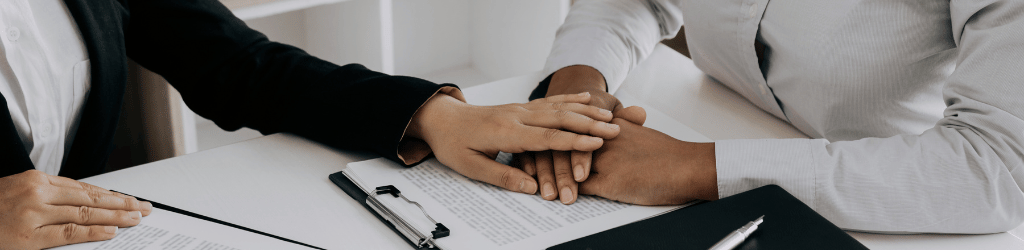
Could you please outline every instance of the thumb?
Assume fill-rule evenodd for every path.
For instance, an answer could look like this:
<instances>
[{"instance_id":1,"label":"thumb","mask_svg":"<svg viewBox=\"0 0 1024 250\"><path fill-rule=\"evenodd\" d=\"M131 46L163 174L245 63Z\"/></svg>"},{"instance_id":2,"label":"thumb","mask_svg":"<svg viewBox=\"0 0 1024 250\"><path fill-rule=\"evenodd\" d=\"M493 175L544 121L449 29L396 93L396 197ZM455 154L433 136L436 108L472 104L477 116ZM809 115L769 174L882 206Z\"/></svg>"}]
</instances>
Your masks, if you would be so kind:
<instances>
[{"instance_id":1,"label":"thumb","mask_svg":"<svg viewBox=\"0 0 1024 250\"><path fill-rule=\"evenodd\" d=\"M613 116L617 118L621 118L638 125L643 125L645 122L647 117L646 112L642 107L636 106L632 106L627 108L619 109L613 112Z\"/></svg>"},{"instance_id":2,"label":"thumb","mask_svg":"<svg viewBox=\"0 0 1024 250\"><path fill-rule=\"evenodd\" d=\"M472 179L482 181L512 191L530 194L536 193L538 188L536 180L521 169L516 168L499 163L481 154L468 156L467 163L472 166L472 170L462 174Z\"/></svg>"}]
</instances>

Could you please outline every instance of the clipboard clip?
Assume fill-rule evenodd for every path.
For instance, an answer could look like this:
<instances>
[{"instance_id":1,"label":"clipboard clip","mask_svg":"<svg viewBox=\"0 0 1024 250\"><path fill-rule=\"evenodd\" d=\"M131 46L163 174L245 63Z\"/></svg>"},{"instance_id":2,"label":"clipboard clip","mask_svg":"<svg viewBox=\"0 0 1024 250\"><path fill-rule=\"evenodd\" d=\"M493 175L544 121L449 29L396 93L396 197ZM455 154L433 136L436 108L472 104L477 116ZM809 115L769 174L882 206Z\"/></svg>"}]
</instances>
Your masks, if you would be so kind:
<instances>
[{"instance_id":1,"label":"clipboard clip","mask_svg":"<svg viewBox=\"0 0 1024 250\"><path fill-rule=\"evenodd\" d=\"M392 185L383 186L377 187L373 193L367 196L366 203L370 205L376 212L389 221L411 242L415 242L418 248L436 248L435 240L441 238L446 237L450 235L450 231L447 227L431 218L420 204L405 197L397 188ZM389 194L396 198L401 198L407 202L417 206L423 213L425 217L435 224L435 229L432 231L430 236L425 236L407 222L381 203L376 197L384 194Z\"/></svg>"}]
</instances>

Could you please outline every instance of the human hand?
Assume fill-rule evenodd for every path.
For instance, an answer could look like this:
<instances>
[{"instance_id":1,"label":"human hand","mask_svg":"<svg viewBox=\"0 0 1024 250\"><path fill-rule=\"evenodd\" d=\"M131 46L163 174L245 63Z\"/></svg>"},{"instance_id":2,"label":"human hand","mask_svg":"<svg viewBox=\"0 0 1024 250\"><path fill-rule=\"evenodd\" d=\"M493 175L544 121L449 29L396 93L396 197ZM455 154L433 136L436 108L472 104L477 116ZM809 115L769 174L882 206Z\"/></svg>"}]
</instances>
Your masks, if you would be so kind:
<instances>
[{"instance_id":1,"label":"human hand","mask_svg":"<svg viewBox=\"0 0 1024 250\"><path fill-rule=\"evenodd\" d=\"M117 227L129 227L139 224L142 216L148 216L152 210L152 203L139 201L133 197L113 192L88 184L63 177L49 175L37 170L30 170L18 174L0 178L0 218L0 242L3 249L39 249L86 242L108 240L114 238Z\"/></svg>"},{"instance_id":2,"label":"human hand","mask_svg":"<svg viewBox=\"0 0 1024 250\"><path fill-rule=\"evenodd\" d=\"M615 139L607 140L602 148L594 152L593 172L588 180L580 184L580 193L600 196L610 199L628 203L647 205L669 205L682 204L696 199L709 200L718 200L718 195L715 162L714 143L693 143L678 140L658 131L638 125L617 117L612 123L620 125L620 133Z\"/></svg>"},{"instance_id":3,"label":"human hand","mask_svg":"<svg viewBox=\"0 0 1024 250\"><path fill-rule=\"evenodd\" d=\"M525 104L511 104L495 106L478 106L467 104L447 95L434 96L418 111L410 125L407 135L422 139L433 151L439 161L467 177L489 183L509 190L532 194L537 190L536 180L521 170L504 165L493 161L499 151L517 153L528 151L567 150L594 151L603 144L603 139L615 138L619 131L618 125L606 123L613 118L610 111L586 105L592 97L589 93L562 95L535 100Z\"/></svg>"},{"instance_id":4,"label":"human hand","mask_svg":"<svg viewBox=\"0 0 1024 250\"><path fill-rule=\"evenodd\" d=\"M592 156L592 151L552 151L550 152L527 152L514 155L513 165L522 169L527 173L537 177L541 188L541 195L543 199L552 200L559 198L563 204L573 204L577 197L577 183L586 180L590 172ZM606 85L603 75L594 68L583 65L575 65L560 69L552 75L547 92L547 96L585 92L590 92L592 96L589 105L617 112L624 108L618 99L606 91ZM625 117L634 123L643 124L646 116L641 108L636 115Z\"/></svg>"},{"instance_id":5,"label":"human hand","mask_svg":"<svg viewBox=\"0 0 1024 250\"><path fill-rule=\"evenodd\" d=\"M543 152L524 152L514 156L512 165L522 169L528 174L536 176L541 189L541 197L546 200L553 200L557 198L565 205L574 203L578 196L578 183L583 182L588 178L591 172L592 151L547 151ZM644 109L637 106L621 109L613 113L615 118L621 118L633 123L642 125L646 119L646 113ZM560 191L555 192L555 187Z\"/></svg>"}]
</instances>

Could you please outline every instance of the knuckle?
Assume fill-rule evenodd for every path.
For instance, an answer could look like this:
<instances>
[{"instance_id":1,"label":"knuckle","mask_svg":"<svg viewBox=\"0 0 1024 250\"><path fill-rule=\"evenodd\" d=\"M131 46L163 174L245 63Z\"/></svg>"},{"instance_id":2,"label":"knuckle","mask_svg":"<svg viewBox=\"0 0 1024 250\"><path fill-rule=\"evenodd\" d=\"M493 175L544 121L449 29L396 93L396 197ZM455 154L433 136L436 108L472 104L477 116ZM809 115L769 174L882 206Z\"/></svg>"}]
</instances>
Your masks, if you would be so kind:
<instances>
[{"instance_id":1,"label":"knuckle","mask_svg":"<svg viewBox=\"0 0 1024 250\"><path fill-rule=\"evenodd\" d=\"M554 129L552 129L548 128L550 129L545 129L545 131L543 133L544 138L549 141L553 141L558 138L559 134L560 136L561 131Z\"/></svg>"},{"instance_id":2,"label":"knuckle","mask_svg":"<svg viewBox=\"0 0 1024 250\"><path fill-rule=\"evenodd\" d=\"M139 210L139 205L136 199L132 198L121 198L122 202L124 203L123 207L129 210Z\"/></svg>"},{"instance_id":3,"label":"knuckle","mask_svg":"<svg viewBox=\"0 0 1024 250\"><path fill-rule=\"evenodd\" d=\"M93 204L97 204L101 202L103 198L102 194L98 192L93 191L89 190L91 191L86 191L86 193L92 203Z\"/></svg>"},{"instance_id":4,"label":"knuckle","mask_svg":"<svg viewBox=\"0 0 1024 250\"><path fill-rule=\"evenodd\" d=\"M511 189L516 187L514 184L513 176L514 172L512 169L507 169L503 171L503 172L499 177L498 181L501 185L507 189Z\"/></svg>"},{"instance_id":5,"label":"knuckle","mask_svg":"<svg viewBox=\"0 0 1024 250\"><path fill-rule=\"evenodd\" d=\"M79 228L74 225L75 224L65 224L61 226L60 232L62 237L67 241L73 241L78 233Z\"/></svg>"},{"instance_id":6,"label":"knuckle","mask_svg":"<svg viewBox=\"0 0 1024 250\"><path fill-rule=\"evenodd\" d=\"M565 110L557 110L555 113L555 117L559 119L566 119L572 116L573 113L569 111Z\"/></svg>"},{"instance_id":7,"label":"knuckle","mask_svg":"<svg viewBox=\"0 0 1024 250\"><path fill-rule=\"evenodd\" d=\"M90 224L93 216L92 217L93 209L87 206L82 206L77 209L77 215L78 221L76 221L80 224Z\"/></svg>"}]
</instances>

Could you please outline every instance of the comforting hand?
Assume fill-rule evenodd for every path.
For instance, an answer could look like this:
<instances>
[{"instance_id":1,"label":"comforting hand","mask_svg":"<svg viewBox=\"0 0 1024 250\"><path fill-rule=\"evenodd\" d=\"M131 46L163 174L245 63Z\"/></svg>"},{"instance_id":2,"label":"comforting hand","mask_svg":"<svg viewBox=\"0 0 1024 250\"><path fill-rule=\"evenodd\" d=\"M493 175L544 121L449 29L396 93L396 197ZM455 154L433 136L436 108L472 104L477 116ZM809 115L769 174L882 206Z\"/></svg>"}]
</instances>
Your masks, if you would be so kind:
<instances>
[{"instance_id":1,"label":"comforting hand","mask_svg":"<svg viewBox=\"0 0 1024 250\"><path fill-rule=\"evenodd\" d=\"M536 181L529 175L520 170L493 161L499 151L517 153L528 151L565 150L594 151L603 145L603 139L614 138L619 132L618 126L608 123L613 117L610 111L587 105L592 97L587 92L578 94L554 96L522 104L513 104L494 106L473 106L447 95L438 95L431 99L416 113L406 135L425 141L441 163L470 178L486 182L509 190L532 194L537 191Z\"/></svg>"},{"instance_id":2,"label":"comforting hand","mask_svg":"<svg viewBox=\"0 0 1024 250\"><path fill-rule=\"evenodd\" d=\"M714 147L714 143L691 143L678 140L658 131L635 124L623 119L615 118L612 123L620 125L621 132L615 139L607 140L602 148L594 152L593 172L587 180L580 184L580 193L595 195L622 202L645 205L668 205L681 204L695 199L710 200L718 200Z\"/></svg>"},{"instance_id":3,"label":"comforting hand","mask_svg":"<svg viewBox=\"0 0 1024 250\"><path fill-rule=\"evenodd\" d=\"M592 151L550 151L546 152L528 152L514 155L514 165L521 168L527 173L538 178L542 198L549 200L559 199L564 204L571 204L575 202L578 192L577 183L586 180L590 172L592 155ZM550 96L588 92L592 94L589 105L616 112L624 108L619 100L606 91L606 86L603 76L594 68L582 65L576 65L563 68L555 72L552 76L546 96ZM644 115L628 117L630 121L642 124L645 119Z\"/></svg>"},{"instance_id":4,"label":"comforting hand","mask_svg":"<svg viewBox=\"0 0 1024 250\"><path fill-rule=\"evenodd\" d=\"M108 191L92 185L62 177L48 175L40 171L30 170L16 175L0 178L0 244L0 249L39 249L86 242L107 240L113 238L118 227L128 227L136 225L153 210L150 202L141 202L133 197Z\"/></svg>"}]
</instances>

